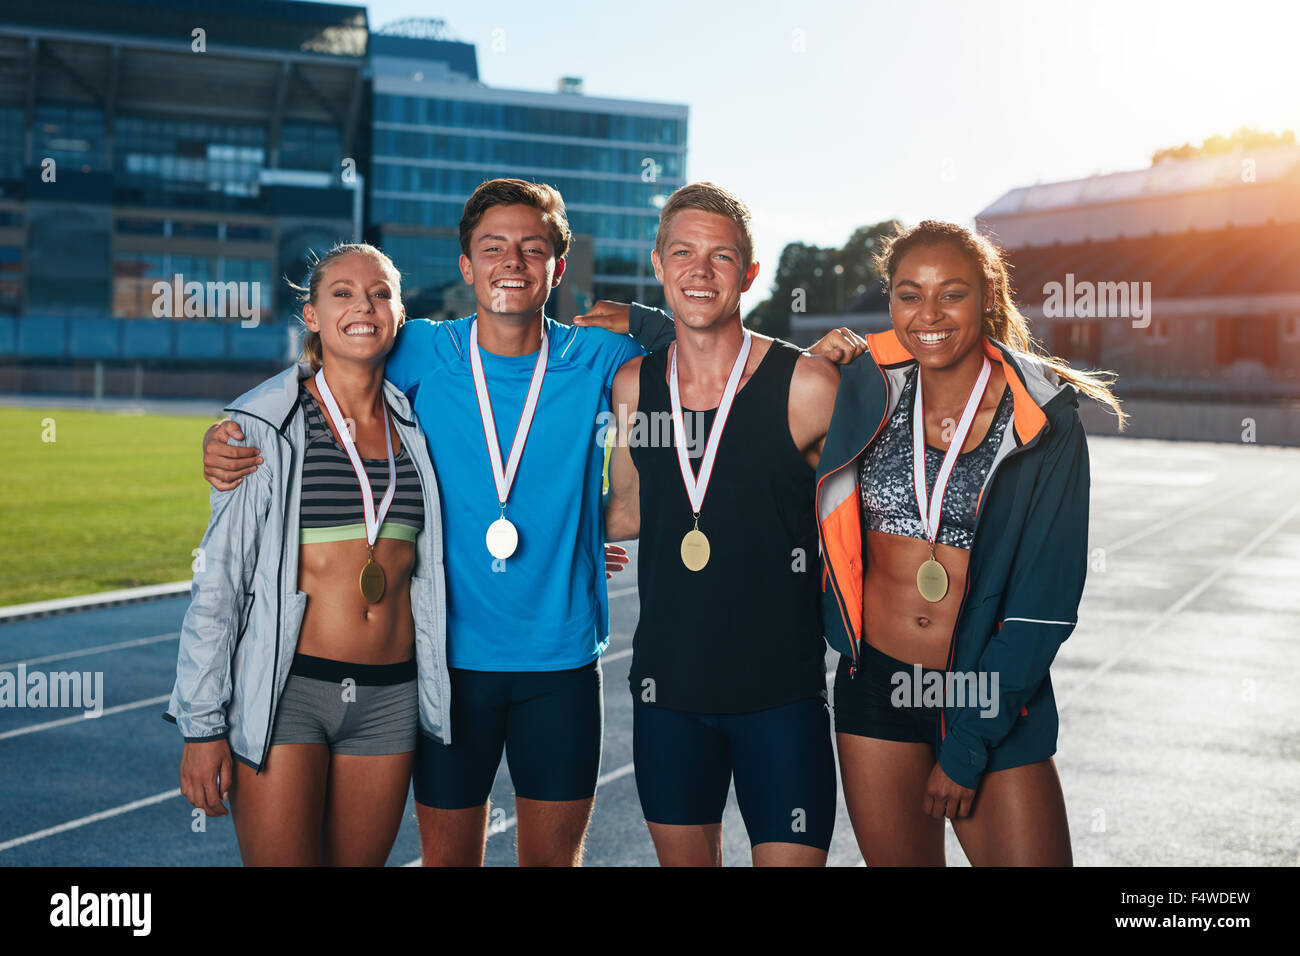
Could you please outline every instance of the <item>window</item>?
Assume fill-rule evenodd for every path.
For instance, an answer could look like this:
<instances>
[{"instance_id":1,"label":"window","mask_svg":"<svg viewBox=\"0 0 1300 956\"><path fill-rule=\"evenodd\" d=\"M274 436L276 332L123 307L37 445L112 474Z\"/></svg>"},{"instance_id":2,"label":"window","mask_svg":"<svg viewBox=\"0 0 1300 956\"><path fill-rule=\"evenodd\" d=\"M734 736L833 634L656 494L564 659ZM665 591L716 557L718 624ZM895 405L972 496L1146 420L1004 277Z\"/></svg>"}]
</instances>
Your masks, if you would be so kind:
<instances>
[{"instance_id":1,"label":"window","mask_svg":"<svg viewBox=\"0 0 1300 956\"><path fill-rule=\"evenodd\" d=\"M1051 323L1053 353L1067 360L1091 367L1096 367L1100 361L1100 326L1097 320L1056 320Z\"/></svg>"},{"instance_id":2,"label":"window","mask_svg":"<svg viewBox=\"0 0 1300 956\"><path fill-rule=\"evenodd\" d=\"M155 318L153 308L155 297L153 287L156 282L168 280L163 255L127 252L118 252L114 259L113 296L112 313L115 318Z\"/></svg>"},{"instance_id":3,"label":"window","mask_svg":"<svg viewBox=\"0 0 1300 956\"><path fill-rule=\"evenodd\" d=\"M14 246L0 246L0 315L16 315L21 313L22 265L22 249Z\"/></svg>"},{"instance_id":4,"label":"window","mask_svg":"<svg viewBox=\"0 0 1300 956\"><path fill-rule=\"evenodd\" d=\"M1279 340L1283 329L1279 316L1232 316L1218 319L1216 331L1216 353L1220 365L1230 365L1239 361L1255 361L1267 366L1276 365Z\"/></svg>"}]
</instances>

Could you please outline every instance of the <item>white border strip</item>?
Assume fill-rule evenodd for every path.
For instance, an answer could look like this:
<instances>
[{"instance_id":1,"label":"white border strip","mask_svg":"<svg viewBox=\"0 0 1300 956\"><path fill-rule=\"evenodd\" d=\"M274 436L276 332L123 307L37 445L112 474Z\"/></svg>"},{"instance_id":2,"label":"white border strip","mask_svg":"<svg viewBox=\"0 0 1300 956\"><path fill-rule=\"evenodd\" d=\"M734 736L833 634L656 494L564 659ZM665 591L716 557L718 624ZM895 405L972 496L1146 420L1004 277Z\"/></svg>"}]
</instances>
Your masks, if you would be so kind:
<instances>
[{"instance_id":1,"label":"white border strip","mask_svg":"<svg viewBox=\"0 0 1300 956\"><path fill-rule=\"evenodd\" d=\"M104 607L143 602L185 595L190 592L192 581L183 581L77 596L46 601L15 605L0 608L0 623L48 616Z\"/></svg>"}]
</instances>

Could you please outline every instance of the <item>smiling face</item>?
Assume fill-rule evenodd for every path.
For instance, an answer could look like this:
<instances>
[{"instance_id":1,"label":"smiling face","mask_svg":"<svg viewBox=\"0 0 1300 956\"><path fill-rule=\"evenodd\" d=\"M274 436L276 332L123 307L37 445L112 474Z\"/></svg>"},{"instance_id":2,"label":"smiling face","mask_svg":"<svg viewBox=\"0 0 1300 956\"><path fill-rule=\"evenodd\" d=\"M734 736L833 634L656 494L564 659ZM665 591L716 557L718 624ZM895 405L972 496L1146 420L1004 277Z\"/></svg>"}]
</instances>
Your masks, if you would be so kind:
<instances>
[{"instance_id":1,"label":"smiling face","mask_svg":"<svg viewBox=\"0 0 1300 956\"><path fill-rule=\"evenodd\" d=\"M539 209L523 204L493 206L485 211L471 235L468 256L462 254L459 263L464 281L474 287L479 314L530 319L543 308L551 290L558 285L565 268L565 259L556 257L550 228Z\"/></svg>"},{"instance_id":2,"label":"smiling face","mask_svg":"<svg viewBox=\"0 0 1300 956\"><path fill-rule=\"evenodd\" d=\"M397 332L405 317L398 278L386 263L369 255L355 253L343 256L327 264L320 279L315 301L303 306L303 320L308 330L320 333L323 361L356 361L368 364L381 363L391 349Z\"/></svg>"},{"instance_id":3,"label":"smiling face","mask_svg":"<svg viewBox=\"0 0 1300 956\"><path fill-rule=\"evenodd\" d=\"M744 264L739 226L725 215L692 208L686 208L674 214L663 242L662 256L658 249L651 254L656 277L663 284L665 299L676 320L691 328L707 329L738 315L741 293L749 289L759 271L759 263Z\"/></svg>"},{"instance_id":4,"label":"smiling face","mask_svg":"<svg viewBox=\"0 0 1300 956\"><path fill-rule=\"evenodd\" d=\"M985 279L975 264L954 245L946 242L916 247L904 254L895 266L890 293L890 313L894 329L900 341L922 366L938 370L958 364L976 348L982 348L983 328L983 304L989 297Z\"/></svg>"}]
</instances>

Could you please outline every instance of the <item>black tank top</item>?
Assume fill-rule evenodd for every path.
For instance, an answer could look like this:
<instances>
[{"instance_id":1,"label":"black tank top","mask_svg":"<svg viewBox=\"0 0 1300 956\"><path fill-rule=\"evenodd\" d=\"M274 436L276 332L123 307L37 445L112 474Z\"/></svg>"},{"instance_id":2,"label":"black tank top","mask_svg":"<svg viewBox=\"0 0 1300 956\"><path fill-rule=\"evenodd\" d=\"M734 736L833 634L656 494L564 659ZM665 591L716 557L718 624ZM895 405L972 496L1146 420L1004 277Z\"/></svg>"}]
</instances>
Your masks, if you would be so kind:
<instances>
[{"instance_id":1,"label":"black tank top","mask_svg":"<svg viewBox=\"0 0 1300 956\"><path fill-rule=\"evenodd\" d=\"M819 585L821 571L814 508L814 472L794 444L788 425L789 386L800 349L777 339L735 398L721 440L698 524L711 543L708 565L696 573L683 566L679 544L695 524L678 463L666 376L667 348L645 358L641 365L639 410L643 441L632 432L631 456L639 472L641 523L637 574L641 605L629 682L634 694L645 703L696 713L741 713L767 709L826 693ZM683 410L687 446L696 475L716 412Z\"/></svg>"}]
</instances>

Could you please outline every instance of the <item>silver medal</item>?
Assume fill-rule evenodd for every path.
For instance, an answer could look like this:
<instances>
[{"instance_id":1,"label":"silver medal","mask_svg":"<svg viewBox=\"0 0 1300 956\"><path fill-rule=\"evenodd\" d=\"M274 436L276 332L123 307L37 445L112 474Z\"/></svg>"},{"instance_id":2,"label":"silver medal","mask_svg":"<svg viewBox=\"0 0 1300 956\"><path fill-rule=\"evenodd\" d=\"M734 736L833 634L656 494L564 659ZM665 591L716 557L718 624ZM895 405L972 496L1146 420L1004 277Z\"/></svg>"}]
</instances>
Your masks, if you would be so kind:
<instances>
[{"instance_id":1,"label":"silver medal","mask_svg":"<svg viewBox=\"0 0 1300 956\"><path fill-rule=\"evenodd\" d=\"M486 544L490 553L494 558L503 560L514 554L518 546L518 533L516 527L507 519L500 517L489 526L486 535Z\"/></svg>"}]
</instances>

